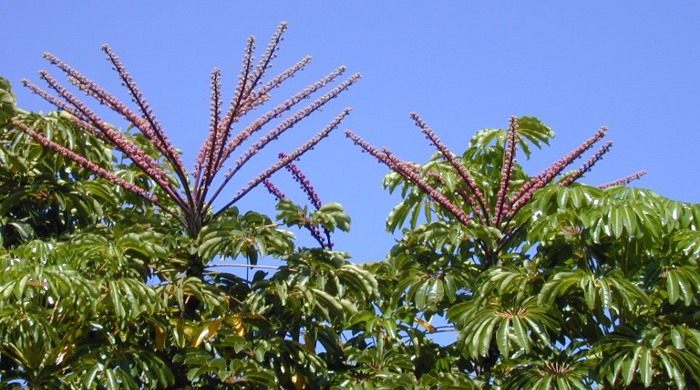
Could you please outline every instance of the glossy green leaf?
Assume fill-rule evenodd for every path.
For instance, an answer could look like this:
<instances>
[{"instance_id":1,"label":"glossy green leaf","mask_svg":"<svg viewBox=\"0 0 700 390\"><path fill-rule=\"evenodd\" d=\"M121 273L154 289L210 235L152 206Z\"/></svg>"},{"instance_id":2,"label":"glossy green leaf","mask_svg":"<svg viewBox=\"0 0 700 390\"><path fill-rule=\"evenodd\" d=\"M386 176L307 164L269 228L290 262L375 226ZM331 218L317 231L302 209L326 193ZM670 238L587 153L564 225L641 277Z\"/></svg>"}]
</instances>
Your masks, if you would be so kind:
<instances>
[{"instance_id":1,"label":"glossy green leaf","mask_svg":"<svg viewBox=\"0 0 700 390\"><path fill-rule=\"evenodd\" d=\"M671 339L673 344L676 349L684 349L685 347L685 337L678 329L674 328L671 331Z\"/></svg>"},{"instance_id":2,"label":"glossy green leaf","mask_svg":"<svg viewBox=\"0 0 700 390\"><path fill-rule=\"evenodd\" d=\"M497 343L499 350L504 356L509 357L511 352L510 345L510 335L511 321L508 317L501 322L497 331L496 338Z\"/></svg>"},{"instance_id":3,"label":"glossy green leaf","mask_svg":"<svg viewBox=\"0 0 700 390\"><path fill-rule=\"evenodd\" d=\"M653 376L654 374L653 359L651 351L646 348L641 354L639 365L641 379L645 387L649 387L651 385Z\"/></svg>"}]
</instances>

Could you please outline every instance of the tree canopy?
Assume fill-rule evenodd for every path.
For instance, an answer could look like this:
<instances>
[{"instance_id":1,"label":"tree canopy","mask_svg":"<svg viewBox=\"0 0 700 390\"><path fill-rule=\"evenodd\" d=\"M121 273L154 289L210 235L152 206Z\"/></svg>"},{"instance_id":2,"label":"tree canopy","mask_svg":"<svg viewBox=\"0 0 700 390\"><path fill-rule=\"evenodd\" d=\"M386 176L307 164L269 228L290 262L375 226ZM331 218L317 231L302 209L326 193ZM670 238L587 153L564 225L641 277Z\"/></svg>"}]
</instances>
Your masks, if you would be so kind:
<instances>
[{"instance_id":1,"label":"tree canopy","mask_svg":"<svg viewBox=\"0 0 700 390\"><path fill-rule=\"evenodd\" d=\"M44 115L19 109L8 81L0 79L0 329L0 382L4 386L39 388L489 388L493 389L690 388L700 386L700 232L700 205L671 200L650 191L626 186L643 172L597 187L579 182L612 146L606 142L577 169L567 168L605 138L605 128L539 174L528 174L519 161L551 143L555 132L535 117L511 118L508 128L477 131L464 152L453 153L418 114L410 115L437 152L423 165L400 160L388 148L377 149L353 132L346 135L390 169L383 185L402 199L385 220L388 231L402 234L381 262L349 262L350 249L333 246L332 234L350 229L350 218L338 203L323 203L296 160L338 125L350 110L344 110L312 140L280 158L217 210L214 201L238 170L262 148L356 82L358 74L348 78L291 115L286 113L339 77L341 68L244 125L240 119L271 99L271 91L306 65L307 58L275 77L266 76L284 30L282 26L256 64L252 39L245 50L239 85L227 111L222 111L218 68L213 71L210 131L201 148L193 175L183 167L179 151L172 145L122 63L108 47L103 48L135 102L133 109L51 54L47 56L77 88L126 119L126 129L110 124L46 72L40 73L54 95L27 81L26 85L60 109ZM277 198L277 216L238 209L234 203L261 183ZM297 203L274 185L272 175L285 167L309 198ZM226 175L217 175L237 148L265 126L269 132L247 148ZM292 230L315 238L316 247L300 247ZM279 267L258 266L259 258L277 257ZM442 332L457 335L447 343L436 339ZM231 271L236 267L253 270L250 277Z\"/></svg>"}]
</instances>

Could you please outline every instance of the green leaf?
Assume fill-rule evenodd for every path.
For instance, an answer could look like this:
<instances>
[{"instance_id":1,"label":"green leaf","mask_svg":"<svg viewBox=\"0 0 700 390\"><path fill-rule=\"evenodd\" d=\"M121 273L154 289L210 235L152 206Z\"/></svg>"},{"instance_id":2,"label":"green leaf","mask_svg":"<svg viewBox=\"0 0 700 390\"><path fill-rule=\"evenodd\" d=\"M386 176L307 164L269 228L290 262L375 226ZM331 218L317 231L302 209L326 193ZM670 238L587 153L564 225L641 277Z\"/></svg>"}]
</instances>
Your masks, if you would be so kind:
<instances>
[{"instance_id":1,"label":"green leaf","mask_svg":"<svg viewBox=\"0 0 700 390\"><path fill-rule=\"evenodd\" d=\"M522 318L528 325L530 330L545 344L549 344L550 340L545 327L546 327L529 317Z\"/></svg>"},{"instance_id":2,"label":"green leaf","mask_svg":"<svg viewBox=\"0 0 700 390\"><path fill-rule=\"evenodd\" d=\"M513 324L513 328L515 336L516 341L526 352L530 352L530 340L529 335L523 323L521 318L518 316L514 316L512 320Z\"/></svg>"},{"instance_id":3,"label":"green leaf","mask_svg":"<svg viewBox=\"0 0 700 390\"><path fill-rule=\"evenodd\" d=\"M684 349L685 347L685 338L683 334L675 327L671 330L671 339L673 344L676 349Z\"/></svg>"},{"instance_id":4,"label":"green leaf","mask_svg":"<svg viewBox=\"0 0 700 390\"><path fill-rule=\"evenodd\" d=\"M554 135L554 131L545 125L537 118L529 116L518 117L518 133L520 140L520 146L528 159L530 155L530 150L525 141L525 139L540 149L543 143L549 145L549 141Z\"/></svg>"},{"instance_id":5,"label":"green leaf","mask_svg":"<svg viewBox=\"0 0 700 390\"><path fill-rule=\"evenodd\" d=\"M592 310L595 306L596 300L596 292L595 283L593 280L593 275L589 275L589 276L581 280L582 290L583 288L585 300L588 308Z\"/></svg>"},{"instance_id":6,"label":"green leaf","mask_svg":"<svg viewBox=\"0 0 700 390\"><path fill-rule=\"evenodd\" d=\"M646 349L642 352L639 364L640 371L642 382L644 383L645 387L649 387L651 385L653 376L655 371L653 365L653 359L651 351L652 350Z\"/></svg>"},{"instance_id":7,"label":"green leaf","mask_svg":"<svg viewBox=\"0 0 700 390\"><path fill-rule=\"evenodd\" d=\"M346 232L350 230L350 218L339 203L328 203L323 205L316 211L312 215L314 218L319 220L320 224L330 231L334 231L337 228Z\"/></svg>"},{"instance_id":8,"label":"green leaf","mask_svg":"<svg viewBox=\"0 0 700 390\"><path fill-rule=\"evenodd\" d=\"M693 293L692 282L686 277L684 272L672 272L676 274L679 290L683 297L683 300L686 306L690 305L693 301Z\"/></svg>"},{"instance_id":9,"label":"green leaf","mask_svg":"<svg viewBox=\"0 0 700 390\"><path fill-rule=\"evenodd\" d=\"M428 304L428 292L430 288L430 280L423 280L416 286L415 290L414 301L416 306L419 310L423 310Z\"/></svg>"},{"instance_id":10,"label":"green leaf","mask_svg":"<svg viewBox=\"0 0 700 390\"><path fill-rule=\"evenodd\" d=\"M509 318L505 318L500 324L497 333L496 338L498 347L500 352L506 357L510 357L510 346L509 333L511 324L511 320Z\"/></svg>"},{"instance_id":11,"label":"green leaf","mask_svg":"<svg viewBox=\"0 0 700 390\"><path fill-rule=\"evenodd\" d=\"M468 146L468 149L480 149L484 148L489 145L495 140L504 139L506 133L501 129L486 129L480 130L472 137Z\"/></svg>"},{"instance_id":12,"label":"green leaf","mask_svg":"<svg viewBox=\"0 0 700 390\"><path fill-rule=\"evenodd\" d=\"M640 346L635 348L632 354L625 359L622 365L622 373L624 381L626 386L629 386L632 382L636 371L643 347Z\"/></svg>"},{"instance_id":13,"label":"green leaf","mask_svg":"<svg viewBox=\"0 0 700 390\"><path fill-rule=\"evenodd\" d=\"M674 272L668 269L666 276L666 286L668 295L668 299L669 303L674 304L678 300L679 296L678 280Z\"/></svg>"},{"instance_id":14,"label":"green leaf","mask_svg":"<svg viewBox=\"0 0 700 390\"><path fill-rule=\"evenodd\" d=\"M15 298L19 301L24 297L25 293L25 288L27 283L30 279L30 275L26 274L17 282L15 282L14 287L14 292Z\"/></svg>"},{"instance_id":15,"label":"green leaf","mask_svg":"<svg viewBox=\"0 0 700 390\"><path fill-rule=\"evenodd\" d=\"M631 235L635 234L637 231L637 225L636 220L637 218L635 213L631 206L624 206L619 209L620 211L621 217L623 220L624 226L628 234Z\"/></svg>"},{"instance_id":16,"label":"green leaf","mask_svg":"<svg viewBox=\"0 0 700 390\"><path fill-rule=\"evenodd\" d=\"M396 325L396 323L390 319L385 319L382 323L383 328L387 333L387 334L390 338L395 339L398 337Z\"/></svg>"},{"instance_id":17,"label":"green leaf","mask_svg":"<svg viewBox=\"0 0 700 390\"><path fill-rule=\"evenodd\" d=\"M438 279L435 279L427 283L428 287L426 293L426 305L432 309L435 309L436 305L443 299L444 295L444 287L442 281Z\"/></svg>"},{"instance_id":18,"label":"green leaf","mask_svg":"<svg viewBox=\"0 0 700 390\"><path fill-rule=\"evenodd\" d=\"M609 213L609 219L608 223L609 223L612 230L613 236L616 238L620 238L622 234L624 227L624 223L625 223L623 214L621 212L619 208L612 208Z\"/></svg>"},{"instance_id":19,"label":"green leaf","mask_svg":"<svg viewBox=\"0 0 700 390\"><path fill-rule=\"evenodd\" d=\"M424 195L411 193L403 201L393 208L386 221L386 230L392 233L406 222L409 214L414 207L422 202L423 196ZM416 228L412 224L411 228Z\"/></svg>"},{"instance_id":20,"label":"green leaf","mask_svg":"<svg viewBox=\"0 0 700 390\"><path fill-rule=\"evenodd\" d=\"M477 342L478 347L476 350L479 356L487 356L489 351L493 333L495 327L498 322L497 318L493 317L486 321L480 326L479 326L477 331L474 335Z\"/></svg>"},{"instance_id":21,"label":"green leaf","mask_svg":"<svg viewBox=\"0 0 700 390\"><path fill-rule=\"evenodd\" d=\"M115 374L113 370L111 369L107 369L105 370L105 374L107 381L107 387L112 390L117 390L120 388L119 383Z\"/></svg>"},{"instance_id":22,"label":"green leaf","mask_svg":"<svg viewBox=\"0 0 700 390\"><path fill-rule=\"evenodd\" d=\"M456 298L457 287L455 281L455 279L450 275L445 275L443 279L444 283L444 288L445 294L447 297L450 303L454 302Z\"/></svg>"}]
</instances>

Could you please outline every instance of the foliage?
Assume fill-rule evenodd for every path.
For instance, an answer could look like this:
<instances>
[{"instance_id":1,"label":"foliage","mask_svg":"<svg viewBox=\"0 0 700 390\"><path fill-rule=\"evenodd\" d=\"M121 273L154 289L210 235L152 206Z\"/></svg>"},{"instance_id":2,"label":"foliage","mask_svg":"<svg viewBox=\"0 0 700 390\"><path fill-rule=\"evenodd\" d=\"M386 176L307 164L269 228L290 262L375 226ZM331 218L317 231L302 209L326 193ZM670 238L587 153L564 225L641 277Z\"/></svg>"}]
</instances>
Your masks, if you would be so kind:
<instances>
[{"instance_id":1,"label":"foliage","mask_svg":"<svg viewBox=\"0 0 700 390\"><path fill-rule=\"evenodd\" d=\"M143 120L53 56L49 57L75 82L139 128L122 131L104 123L45 74L41 76L67 101L58 104L62 111L41 115L19 109L8 82L0 78L0 312L0 387L58 388L290 388L399 388L478 389L697 388L700 384L700 206L671 200L648 190L624 187L643 172L597 187L577 183L611 148L607 142L579 168L565 173L565 169L607 135L604 129L536 176L530 176L516 160L517 150L527 157L553 140L554 132L534 117L512 118L508 128L478 131L462 154L453 154L417 114L412 117L439 152L423 165L401 161L386 148L379 150L349 131L348 136L393 170L383 181L388 191L398 191L403 198L386 219L387 231L403 233L383 261L358 264L333 246L332 234L350 229L350 219L338 203L324 203L293 160L309 148L285 155L222 208L214 211L206 190L228 155L229 124L267 98L273 84L257 84L276 52L280 30L258 67L252 66L252 40L247 47L241 82L228 116L220 116L218 71L214 71L212 125L193 180L189 180L157 122L116 57L105 50L134 96ZM234 202L260 182L278 199L276 217L237 209ZM258 150L333 96L325 95L254 143L236 164L233 174ZM270 175L285 166L307 197L308 205L295 203L273 184ZM298 247L290 228L307 229L319 247ZM236 146L260 127L256 125L231 138ZM298 96L308 96L338 76L331 77ZM330 92L334 96L354 82L354 76ZM277 259L279 266L259 265L263 257ZM325 130L336 127L344 113ZM290 109L289 101L274 109Z\"/></svg>"}]
</instances>

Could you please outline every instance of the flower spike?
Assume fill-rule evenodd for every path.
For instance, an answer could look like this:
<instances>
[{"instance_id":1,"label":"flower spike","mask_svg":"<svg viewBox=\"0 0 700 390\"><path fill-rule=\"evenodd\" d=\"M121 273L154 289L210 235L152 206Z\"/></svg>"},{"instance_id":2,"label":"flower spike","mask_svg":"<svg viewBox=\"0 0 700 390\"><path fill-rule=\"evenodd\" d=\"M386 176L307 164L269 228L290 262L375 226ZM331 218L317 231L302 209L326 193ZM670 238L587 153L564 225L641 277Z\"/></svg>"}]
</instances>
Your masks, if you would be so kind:
<instances>
[{"instance_id":1,"label":"flower spike","mask_svg":"<svg viewBox=\"0 0 700 390\"><path fill-rule=\"evenodd\" d=\"M607 188L614 186L623 186L628 184L633 181L640 179L640 178L648 173L644 170L642 170L623 178L598 186L601 190Z\"/></svg>"},{"instance_id":2,"label":"flower spike","mask_svg":"<svg viewBox=\"0 0 700 390\"><path fill-rule=\"evenodd\" d=\"M590 171L595 164L602 159L605 154L612 148L613 142L609 141L602 146L591 158L578 169L571 174L561 180L558 184L561 186L567 186L571 184L577 180L586 173Z\"/></svg>"},{"instance_id":3,"label":"flower spike","mask_svg":"<svg viewBox=\"0 0 700 390\"><path fill-rule=\"evenodd\" d=\"M512 177L516 151L518 124L516 117L511 117L504 147L505 151L503 159L499 189L497 196L495 213L493 223L497 227L500 223L502 218L507 212L507 204L505 204L505 199Z\"/></svg>"},{"instance_id":4,"label":"flower spike","mask_svg":"<svg viewBox=\"0 0 700 390\"><path fill-rule=\"evenodd\" d=\"M607 133L607 128L603 127L590 138L583 143L578 147L558 161L553 164L538 175L534 177L527 182L508 199L511 206L510 214L513 215L529 202L536 191L541 188L547 185L567 167L593 146L597 142L604 138Z\"/></svg>"},{"instance_id":5,"label":"flower spike","mask_svg":"<svg viewBox=\"0 0 700 390\"><path fill-rule=\"evenodd\" d=\"M470 191L478 201L478 205L474 204L469 205L474 209L480 208L480 213L486 214L486 200L481 190L476 183L472 175L453 153L441 141L437 136L418 115L417 113L411 113L410 116L421 130L437 149L441 152L444 157L454 168L459 174Z\"/></svg>"}]
</instances>

